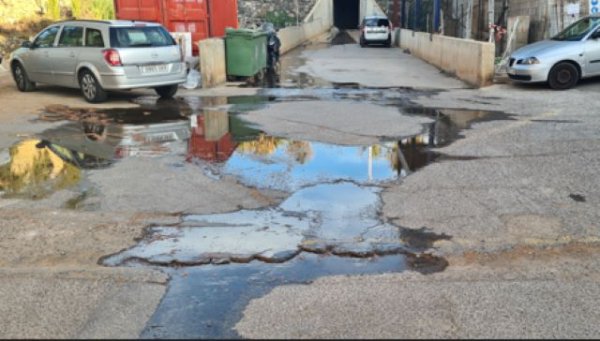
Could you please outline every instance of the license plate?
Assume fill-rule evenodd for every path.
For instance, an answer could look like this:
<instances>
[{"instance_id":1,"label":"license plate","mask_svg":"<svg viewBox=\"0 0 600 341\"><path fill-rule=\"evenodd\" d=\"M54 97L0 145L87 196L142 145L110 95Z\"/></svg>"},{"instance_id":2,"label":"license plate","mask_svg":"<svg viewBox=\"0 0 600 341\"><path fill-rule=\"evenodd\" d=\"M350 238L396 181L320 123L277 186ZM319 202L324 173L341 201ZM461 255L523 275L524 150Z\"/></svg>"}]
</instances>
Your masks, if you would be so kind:
<instances>
[{"instance_id":1,"label":"license plate","mask_svg":"<svg viewBox=\"0 0 600 341\"><path fill-rule=\"evenodd\" d=\"M159 64L155 65L148 65L142 66L140 67L141 73L146 74L164 73L168 71L168 65L166 64Z\"/></svg>"},{"instance_id":2,"label":"license plate","mask_svg":"<svg viewBox=\"0 0 600 341\"><path fill-rule=\"evenodd\" d=\"M169 132L167 133L161 133L149 135L146 136L145 139L146 142L156 143L173 141L178 140L177 134L173 132Z\"/></svg>"}]
</instances>

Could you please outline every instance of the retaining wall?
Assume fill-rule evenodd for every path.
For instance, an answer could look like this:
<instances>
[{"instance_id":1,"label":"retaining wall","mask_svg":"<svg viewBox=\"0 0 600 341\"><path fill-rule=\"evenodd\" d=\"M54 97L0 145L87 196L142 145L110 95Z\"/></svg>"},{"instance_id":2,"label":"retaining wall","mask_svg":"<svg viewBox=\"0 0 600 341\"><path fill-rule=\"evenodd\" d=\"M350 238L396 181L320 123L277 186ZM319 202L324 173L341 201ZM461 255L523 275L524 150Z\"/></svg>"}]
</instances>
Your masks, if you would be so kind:
<instances>
[{"instance_id":1,"label":"retaining wall","mask_svg":"<svg viewBox=\"0 0 600 341\"><path fill-rule=\"evenodd\" d=\"M316 37L328 31L333 25L333 0L318 0L303 22L300 26L293 26L284 28L278 31L278 36L280 39L282 44L280 52L283 54L307 41Z\"/></svg>"},{"instance_id":2,"label":"retaining wall","mask_svg":"<svg viewBox=\"0 0 600 341\"><path fill-rule=\"evenodd\" d=\"M483 87L493 84L495 51L495 45L492 43L463 39L401 29L399 36L399 46L404 49L409 49L411 54L428 62L470 84L477 87Z\"/></svg>"}]
</instances>

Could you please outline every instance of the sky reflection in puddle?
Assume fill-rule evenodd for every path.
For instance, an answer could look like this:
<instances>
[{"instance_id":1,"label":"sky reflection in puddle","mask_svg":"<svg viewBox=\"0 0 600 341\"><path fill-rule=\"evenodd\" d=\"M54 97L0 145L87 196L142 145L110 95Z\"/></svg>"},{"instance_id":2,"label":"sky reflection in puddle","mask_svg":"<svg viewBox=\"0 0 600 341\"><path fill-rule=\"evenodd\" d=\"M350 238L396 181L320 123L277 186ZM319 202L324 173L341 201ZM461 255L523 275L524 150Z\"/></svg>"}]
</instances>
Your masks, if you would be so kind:
<instances>
[{"instance_id":1,"label":"sky reflection in puddle","mask_svg":"<svg viewBox=\"0 0 600 341\"><path fill-rule=\"evenodd\" d=\"M440 155L430 149L445 146L460 138L463 130L468 129L473 122L507 119L507 115L493 112L456 110L439 110L414 107L403 109L412 114L427 115L436 121L425 127L423 134L369 146L341 146L323 143L286 139L265 135L232 112L257 109L271 101L284 99L266 96L188 98L169 101L161 101L139 98L140 108L109 109L71 108L63 106L50 106L41 118L48 120L66 120L70 122L43 132L34 138L36 146L41 142L47 148L46 158L55 159L59 158L78 169L92 169L105 167L124 157L154 157L180 155L210 171L205 173L216 179L223 175L233 175L249 186L274 189L291 192L310 185L343 180L364 184L378 184L399 179L437 160ZM2 157L4 163L0 167L0 193L7 195L20 195L34 199L46 196L57 190L73 187L81 176L72 176L58 170L66 168L54 162L41 162L41 154L22 142L16 145Z\"/></svg>"}]
</instances>

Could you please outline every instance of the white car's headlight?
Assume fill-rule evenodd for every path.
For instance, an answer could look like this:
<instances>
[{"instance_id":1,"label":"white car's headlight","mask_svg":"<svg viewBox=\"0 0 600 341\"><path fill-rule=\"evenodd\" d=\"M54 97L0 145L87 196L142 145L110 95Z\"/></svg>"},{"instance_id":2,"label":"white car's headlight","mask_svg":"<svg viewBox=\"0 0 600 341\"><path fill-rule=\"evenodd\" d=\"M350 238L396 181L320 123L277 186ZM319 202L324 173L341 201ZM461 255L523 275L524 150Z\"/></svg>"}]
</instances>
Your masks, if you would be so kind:
<instances>
[{"instance_id":1,"label":"white car's headlight","mask_svg":"<svg viewBox=\"0 0 600 341\"><path fill-rule=\"evenodd\" d=\"M520 64L527 65L539 64L541 62L535 57L530 57L523 59L520 63Z\"/></svg>"}]
</instances>

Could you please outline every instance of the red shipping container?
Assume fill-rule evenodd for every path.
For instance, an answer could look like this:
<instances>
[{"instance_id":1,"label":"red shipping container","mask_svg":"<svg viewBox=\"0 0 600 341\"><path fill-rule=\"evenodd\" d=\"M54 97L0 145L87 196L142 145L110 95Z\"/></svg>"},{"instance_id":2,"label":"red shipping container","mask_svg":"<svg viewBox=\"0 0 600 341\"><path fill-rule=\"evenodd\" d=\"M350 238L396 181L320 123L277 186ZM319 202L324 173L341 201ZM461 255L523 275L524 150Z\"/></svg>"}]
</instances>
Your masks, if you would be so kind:
<instances>
[{"instance_id":1,"label":"red shipping container","mask_svg":"<svg viewBox=\"0 0 600 341\"><path fill-rule=\"evenodd\" d=\"M193 55L198 56L198 50L197 41L211 37L224 37L226 27L238 28L238 13L237 0L114 0L116 18L122 20L134 20L158 22L165 26L170 32L192 32L192 45Z\"/></svg>"}]
</instances>

